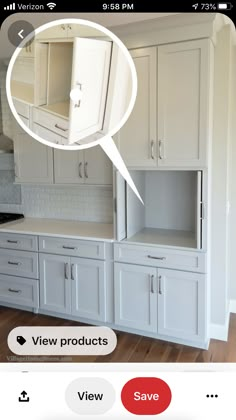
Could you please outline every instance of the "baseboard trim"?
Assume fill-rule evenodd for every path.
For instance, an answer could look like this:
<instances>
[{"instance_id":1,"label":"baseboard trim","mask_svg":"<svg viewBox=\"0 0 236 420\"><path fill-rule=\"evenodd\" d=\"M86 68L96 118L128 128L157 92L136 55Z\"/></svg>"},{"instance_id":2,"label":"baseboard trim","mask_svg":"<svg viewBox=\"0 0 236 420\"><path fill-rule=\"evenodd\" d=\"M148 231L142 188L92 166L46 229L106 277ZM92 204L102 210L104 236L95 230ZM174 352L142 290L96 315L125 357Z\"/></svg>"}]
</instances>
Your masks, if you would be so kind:
<instances>
[{"instance_id":1,"label":"baseboard trim","mask_svg":"<svg viewBox=\"0 0 236 420\"><path fill-rule=\"evenodd\" d=\"M230 312L232 313L236 313L236 299L231 299L230 302Z\"/></svg>"},{"instance_id":2,"label":"baseboard trim","mask_svg":"<svg viewBox=\"0 0 236 420\"><path fill-rule=\"evenodd\" d=\"M223 341L227 341L228 339L229 320L230 318L230 311L229 311L227 316L225 324L217 324L211 323L210 326L209 330L211 339L215 339Z\"/></svg>"}]
</instances>

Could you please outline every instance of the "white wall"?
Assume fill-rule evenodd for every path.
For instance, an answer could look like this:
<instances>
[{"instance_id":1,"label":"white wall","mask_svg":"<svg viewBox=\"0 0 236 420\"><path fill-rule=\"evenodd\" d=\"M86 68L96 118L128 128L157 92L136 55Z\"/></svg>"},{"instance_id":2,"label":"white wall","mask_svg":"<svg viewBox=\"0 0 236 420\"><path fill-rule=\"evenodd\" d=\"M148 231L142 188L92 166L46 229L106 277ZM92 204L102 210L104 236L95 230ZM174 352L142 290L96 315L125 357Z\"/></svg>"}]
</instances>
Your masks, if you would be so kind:
<instances>
[{"instance_id":1,"label":"white wall","mask_svg":"<svg viewBox=\"0 0 236 420\"><path fill-rule=\"evenodd\" d=\"M231 301L231 310L236 312L236 263L235 259L236 253L236 46L234 46L233 53L232 83L231 98L231 129L232 141L231 158L230 189L230 202L231 206L230 210L229 227L229 276L230 280L229 289L229 294Z\"/></svg>"},{"instance_id":2,"label":"white wall","mask_svg":"<svg viewBox=\"0 0 236 420\"><path fill-rule=\"evenodd\" d=\"M228 285L228 261L229 256L227 238L227 228L228 222L227 217L227 206L229 187L228 168L230 155L229 148L230 133L229 126L230 94L231 90L230 81L230 63L232 47L230 43L231 39L230 25L226 25L217 35L217 45L215 49L214 101L213 133L212 156L212 190L210 199L212 200L211 217L212 232L211 239L211 314L210 319L213 329L215 338L221 338L221 333L227 330L228 312L229 308Z\"/></svg>"}]
</instances>

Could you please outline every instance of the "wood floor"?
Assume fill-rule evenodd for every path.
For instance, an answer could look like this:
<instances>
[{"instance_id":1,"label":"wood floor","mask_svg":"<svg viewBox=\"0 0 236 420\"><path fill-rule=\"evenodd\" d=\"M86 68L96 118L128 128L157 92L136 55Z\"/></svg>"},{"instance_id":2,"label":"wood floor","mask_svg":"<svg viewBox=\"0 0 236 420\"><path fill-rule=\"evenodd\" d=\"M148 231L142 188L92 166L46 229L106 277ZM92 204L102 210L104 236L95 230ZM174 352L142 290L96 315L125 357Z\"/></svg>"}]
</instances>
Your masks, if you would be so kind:
<instances>
[{"instance_id":1,"label":"wood floor","mask_svg":"<svg viewBox=\"0 0 236 420\"><path fill-rule=\"evenodd\" d=\"M231 314L230 322L229 337L227 342L212 340L208 350L203 350L153 339L137 335L125 333L117 332L118 343L114 352L106 356L88 356L58 357L52 356L47 358L43 355L43 362L120 362L150 362L154 363L163 362L171 363L178 362L182 363L186 362L190 363L194 362L201 363L218 362L222 363L227 362L236 362L236 314ZM12 329L18 326L76 326L80 325L79 323L41 315L36 315L29 312L2 307L0 307L0 363L11 362L20 362L25 361L36 362L40 362L40 357L35 356L30 356L28 360L24 357L14 355L8 348L7 343L7 336Z\"/></svg>"}]
</instances>

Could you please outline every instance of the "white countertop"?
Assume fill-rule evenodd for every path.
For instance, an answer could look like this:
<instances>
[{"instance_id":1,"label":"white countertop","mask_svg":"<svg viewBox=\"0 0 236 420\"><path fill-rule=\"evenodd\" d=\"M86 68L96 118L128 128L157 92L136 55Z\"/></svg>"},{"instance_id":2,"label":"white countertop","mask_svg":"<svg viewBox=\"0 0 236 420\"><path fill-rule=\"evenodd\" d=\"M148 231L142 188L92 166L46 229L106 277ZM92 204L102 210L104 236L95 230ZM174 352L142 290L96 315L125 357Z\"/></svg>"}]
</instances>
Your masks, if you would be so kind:
<instances>
[{"instance_id":1,"label":"white countertop","mask_svg":"<svg viewBox=\"0 0 236 420\"><path fill-rule=\"evenodd\" d=\"M74 238L90 240L107 241L109 242L114 240L113 231L113 225L109 224L92 222L83 222L75 221L59 220L36 218L25 218L15 221L0 225L0 232L41 235L49 236L62 237Z\"/></svg>"}]
</instances>

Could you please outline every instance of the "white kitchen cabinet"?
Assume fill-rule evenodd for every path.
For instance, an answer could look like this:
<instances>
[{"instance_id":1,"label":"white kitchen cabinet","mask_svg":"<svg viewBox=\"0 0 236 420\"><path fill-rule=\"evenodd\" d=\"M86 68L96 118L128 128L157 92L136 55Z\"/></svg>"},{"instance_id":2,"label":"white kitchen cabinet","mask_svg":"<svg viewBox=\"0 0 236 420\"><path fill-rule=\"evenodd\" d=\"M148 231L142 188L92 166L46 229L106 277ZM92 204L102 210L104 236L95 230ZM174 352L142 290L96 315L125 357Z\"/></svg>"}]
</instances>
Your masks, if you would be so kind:
<instances>
[{"instance_id":1,"label":"white kitchen cabinet","mask_svg":"<svg viewBox=\"0 0 236 420\"><path fill-rule=\"evenodd\" d=\"M13 305L19 306L20 305L24 307L37 309L39 306L39 294L38 281L34 279L24 278L15 276L11 276L0 274L0 304L8 306L8 304Z\"/></svg>"},{"instance_id":2,"label":"white kitchen cabinet","mask_svg":"<svg viewBox=\"0 0 236 420\"><path fill-rule=\"evenodd\" d=\"M83 37L99 37L103 36L104 38L104 33L97 29L86 25L77 24L73 23L64 23L62 24L53 26L37 34L36 35L36 40L46 40L66 38Z\"/></svg>"},{"instance_id":3,"label":"white kitchen cabinet","mask_svg":"<svg viewBox=\"0 0 236 420\"><path fill-rule=\"evenodd\" d=\"M67 36L68 38L79 37L87 37L85 38L92 37L104 37L105 35L104 33L97 29L89 26L71 23L66 25L67 27Z\"/></svg>"},{"instance_id":4,"label":"white kitchen cabinet","mask_svg":"<svg viewBox=\"0 0 236 420\"><path fill-rule=\"evenodd\" d=\"M154 284L157 272L156 268L133 265L129 264L115 263L114 268L115 308L115 323L117 326L121 326L149 332L157 332L157 295L154 289Z\"/></svg>"},{"instance_id":5,"label":"white kitchen cabinet","mask_svg":"<svg viewBox=\"0 0 236 420\"><path fill-rule=\"evenodd\" d=\"M15 171L15 183L28 183L53 184L53 149L37 141L32 138L27 134L18 132L14 137L14 149Z\"/></svg>"},{"instance_id":6,"label":"white kitchen cabinet","mask_svg":"<svg viewBox=\"0 0 236 420\"><path fill-rule=\"evenodd\" d=\"M71 258L71 268L72 290L72 315L93 320L104 321L106 317L106 309L105 292L106 288L105 267L105 262L96 260L77 258Z\"/></svg>"},{"instance_id":7,"label":"white kitchen cabinet","mask_svg":"<svg viewBox=\"0 0 236 420\"><path fill-rule=\"evenodd\" d=\"M158 334L176 337L176 338L192 340L204 340L206 333L206 307L205 274L190 273L174 270L158 268Z\"/></svg>"},{"instance_id":8,"label":"white kitchen cabinet","mask_svg":"<svg viewBox=\"0 0 236 420\"><path fill-rule=\"evenodd\" d=\"M40 274L40 308L45 310L52 311L56 313L66 314L71 312L71 291L70 268L70 258L65 256L54 255L48 254L39 254Z\"/></svg>"},{"instance_id":9,"label":"white kitchen cabinet","mask_svg":"<svg viewBox=\"0 0 236 420\"><path fill-rule=\"evenodd\" d=\"M125 264L115 262L114 272L115 290L115 324L132 329L155 333L157 337L168 336L168 338L187 340L194 342L204 342L206 338L206 308L205 275L194 273L175 270L163 269L158 267L158 262L156 267L146 267L141 265Z\"/></svg>"},{"instance_id":10,"label":"white kitchen cabinet","mask_svg":"<svg viewBox=\"0 0 236 420\"><path fill-rule=\"evenodd\" d=\"M114 128L123 116L130 99L130 69L126 57L120 51L118 46L111 41L90 38L96 36L98 31L88 31L88 38L85 38L85 27L80 26L78 30L74 26L66 25L66 29L59 28L60 35L64 32L64 36L45 36L45 38L36 37L34 52L35 57L31 61L19 55L14 63L10 87L12 97L21 100L25 98L25 92L30 91L29 101L34 107L31 118L30 128L37 128L37 124L64 137L64 144L85 143L94 141ZM82 32L82 38L74 34ZM50 136L43 139L51 141ZM70 33L67 37L67 28Z\"/></svg>"},{"instance_id":11,"label":"white kitchen cabinet","mask_svg":"<svg viewBox=\"0 0 236 420\"><path fill-rule=\"evenodd\" d=\"M4 306L13 306L26 308L30 308L36 312L38 311L39 303L39 284L38 253L37 255L38 246L37 237L32 235L26 235L2 232L0 234L0 304Z\"/></svg>"},{"instance_id":12,"label":"white kitchen cabinet","mask_svg":"<svg viewBox=\"0 0 236 420\"><path fill-rule=\"evenodd\" d=\"M29 58L33 58L35 53L35 45L34 41L32 42L25 43L27 44L22 48L21 47L20 56L22 57Z\"/></svg>"},{"instance_id":13,"label":"white kitchen cabinet","mask_svg":"<svg viewBox=\"0 0 236 420\"><path fill-rule=\"evenodd\" d=\"M206 165L209 130L208 129L209 121L210 69L210 40L197 40L166 45L158 47L158 112L157 116L158 126L158 166L162 167L197 167Z\"/></svg>"},{"instance_id":14,"label":"white kitchen cabinet","mask_svg":"<svg viewBox=\"0 0 236 420\"><path fill-rule=\"evenodd\" d=\"M88 149L77 151L67 151L55 149L54 154L55 183L84 184L89 184L112 185L112 163L100 146L96 146Z\"/></svg>"},{"instance_id":15,"label":"white kitchen cabinet","mask_svg":"<svg viewBox=\"0 0 236 420\"><path fill-rule=\"evenodd\" d=\"M83 258L78 258L61 255L58 255L39 253L40 275L40 309L56 313L71 315L78 317L99 321L104 321L106 317L106 288L105 261Z\"/></svg>"},{"instance_id":16,"label":"white kitchen cabinet","mask_svg":"<svg viewBox=\"0 0 236 420\"><path fill-rule=\"evenodd\" d=\"M54 128L48 126L50 122L50 118L61 117L68 121L68 128L63 134L67 139L67 143L71 144L100 131L103 127L108 86L111 54L111 42L91 39L79 38L75 37L73 42L54 42L42 43L38 42L36 47L35 76L35 99L33 103L48 114L48 120L47 128ZM72 90L79 96L75 98L70 96ZM52 126L57 127L61 124L52 122ZM34 116L34 123L39 122ZM39 56L44 58L39 60Z\"/></svg>"},{"instance_id":17,"label":"white kitchen cabinet","mask_svg":"<svg viewBox=\"0 0 236 420\"><path fill-rule=\"evenodd\" d=\"M52 39L65 38L67 37L68 27L68 25L66 24L62 24L60 25L56 25L44 30L37 34L36 35L35 39L38 40L45 40Z\"/></svg>"},{"instance_id":18,"label":"white kitchen cabinet","mask_svg":"<svg viewBox=\"0 0 236 420\"><path fill-rule=\"evenodd\" d=\"M210 127L210 113L211 93L210 89L211 69L211 46L209 40L196 40L192 41L169 44L156 47L130 50L136 67L138 80L138 90L136 102L130 117L118 134L119 150L127 165L136 168L180 168L185 167L194 168L206 166Z\"/></svg>"},{"instance_id":19,"label":"white kitchen cabinet","mask_svg":"<svg viewBox=\"0 0 236 420\"><path fill-rule=\"evenodd\" d=\"M157 63L156 58L157 50L155 46L151 48L143 48L130 51L132 57L136 68L138 81L138 88L136 100L133 110L128 120L117 135L120 153L128 166L155 168L157 164L156 147L156 118L157 114L156 105L156 93Z\"/></svg>"}]
</instances>

